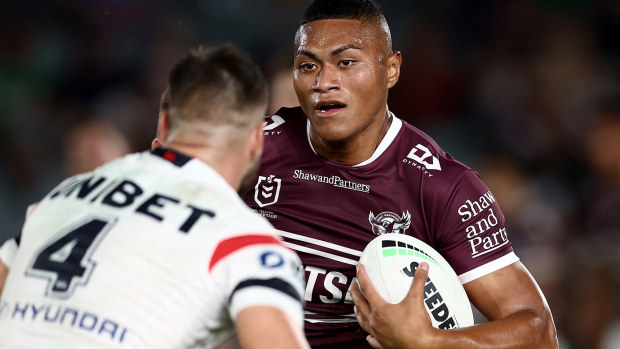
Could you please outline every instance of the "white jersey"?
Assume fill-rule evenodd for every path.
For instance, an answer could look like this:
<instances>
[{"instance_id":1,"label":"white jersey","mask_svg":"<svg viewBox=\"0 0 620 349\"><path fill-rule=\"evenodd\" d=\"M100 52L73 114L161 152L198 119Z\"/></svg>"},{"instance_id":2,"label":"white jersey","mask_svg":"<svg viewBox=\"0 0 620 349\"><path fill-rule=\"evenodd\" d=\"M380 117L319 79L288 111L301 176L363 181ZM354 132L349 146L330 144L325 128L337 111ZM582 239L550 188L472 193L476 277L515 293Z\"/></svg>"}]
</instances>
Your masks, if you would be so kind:
<instances>
[{"instance_id":1,"label":"white jersey","mask_svg":"<svg viewBox=\"0 0 620 349\"><path fill-rule=\"evenodd\" d=\"M90 172L67 179L43 199L36 210L26 220L0 301L0 348L212 348L234 335L234 319L241 310L256 305L273 306L286 313L299 327L303 326L301 296L304 289L299 258L275 237L273 226L250 210L221 176L203 162L169 150L159 149L154 151L129 155Z\"/></svg>"}]
</instances>

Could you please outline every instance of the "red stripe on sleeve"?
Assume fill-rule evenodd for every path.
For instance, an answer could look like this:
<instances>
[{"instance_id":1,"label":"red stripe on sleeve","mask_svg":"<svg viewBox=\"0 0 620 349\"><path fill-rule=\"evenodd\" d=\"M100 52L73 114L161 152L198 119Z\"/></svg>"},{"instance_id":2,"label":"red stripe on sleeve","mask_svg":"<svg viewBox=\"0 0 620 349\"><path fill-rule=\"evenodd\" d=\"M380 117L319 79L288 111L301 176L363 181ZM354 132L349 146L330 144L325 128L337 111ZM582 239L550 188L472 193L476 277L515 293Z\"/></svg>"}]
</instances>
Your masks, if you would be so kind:
<instances>
[{"instance_id":1,"label":"red stripe on sleeve","mask_svg":"<svg viewBox=\"0 0 620 349\"><path fill-rule=\"evenodd\" d=\"M217 263L224 258L234 252L240 249L251 245L264 244L275 244L283 246L282 242L275 237L266 235L245 235L231 238L221 241L216 248L212 256L209 266L209 273Z\"/></svg>"}]
</instances>

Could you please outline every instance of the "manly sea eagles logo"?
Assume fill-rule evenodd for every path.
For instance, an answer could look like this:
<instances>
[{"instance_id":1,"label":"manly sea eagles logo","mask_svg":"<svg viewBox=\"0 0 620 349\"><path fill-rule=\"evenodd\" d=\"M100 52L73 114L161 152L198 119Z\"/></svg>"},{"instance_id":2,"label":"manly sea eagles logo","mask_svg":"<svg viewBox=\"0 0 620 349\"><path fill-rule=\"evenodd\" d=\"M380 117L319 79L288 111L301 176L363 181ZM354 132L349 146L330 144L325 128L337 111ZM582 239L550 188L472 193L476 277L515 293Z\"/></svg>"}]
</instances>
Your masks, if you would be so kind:
<instances>
[{"instance_id":1,"label":"manly sea eagles logo","mask_svg":"<svg viewBox=\"0 0 620 349\"><path fill-rule=\"evenodd\" d=\"M372 210L369 215L369 220L372 225L372 229L375 234L379 235L391 233L404 233L406 229L410 228L411 221L411 217L409 212L403 212L403 216L399 216L392 212L383 212L374 217Z\"/></svg>"},{"instance_id":2,"label":"manly sea eagles logo","mask_svg":"<svg viewBox=\"0 0 620 349\"><path fill-rule=\"evenodd\" d=\"M264 207L276 203L278 199L281 187L281 179L277 178L271 174L269 177L259 176L258 181L255 187L255 196L254 194L255 201L260 207Z\"/></svg>"}]
</instances>

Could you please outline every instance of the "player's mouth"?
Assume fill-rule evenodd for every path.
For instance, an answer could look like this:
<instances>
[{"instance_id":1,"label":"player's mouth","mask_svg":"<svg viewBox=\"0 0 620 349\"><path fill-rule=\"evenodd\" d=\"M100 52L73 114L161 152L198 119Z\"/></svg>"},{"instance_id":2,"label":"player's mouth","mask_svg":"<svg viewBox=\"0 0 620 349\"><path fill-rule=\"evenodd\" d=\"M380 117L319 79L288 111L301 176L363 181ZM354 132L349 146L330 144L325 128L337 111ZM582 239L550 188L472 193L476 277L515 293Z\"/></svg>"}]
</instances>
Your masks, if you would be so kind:
<instances>
[{"instance_id":1,"label":"player's mouth","mask_svg":"<svg viewBox=\"0 0 620 349\"><path fill-rule=\"evenodd\" d=\"M338 101L322 101L316 104L315 110L318 116L326 117L334 115L338 113L346 108L346 104L342 103Z\"/></svg>"}]
</instances>

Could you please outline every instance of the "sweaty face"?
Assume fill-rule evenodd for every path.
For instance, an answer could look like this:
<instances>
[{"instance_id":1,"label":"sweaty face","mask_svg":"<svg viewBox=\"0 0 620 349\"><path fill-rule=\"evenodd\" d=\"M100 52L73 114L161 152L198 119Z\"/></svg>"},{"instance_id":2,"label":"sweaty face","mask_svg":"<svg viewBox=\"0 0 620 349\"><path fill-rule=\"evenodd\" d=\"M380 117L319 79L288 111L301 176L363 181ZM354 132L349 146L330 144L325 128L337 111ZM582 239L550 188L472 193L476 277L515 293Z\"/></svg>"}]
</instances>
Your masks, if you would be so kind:
<instances>
[{"instance_id":1,"label":"sweaty face","mask_svg":"<svg viewBox=\"0 0 620 349\"><path fill-rule=\"evenodd\" d=\"M384 33L377 24L355 20L328 19L315 21L299 27L296 37L294 68L294 87L302 108L312 124L311 138L316 142L376 142L375 133L381 128L387 100L387 94L390 87L388 64L389 53L386 44Z\"/></svg>"}]
</instances>

